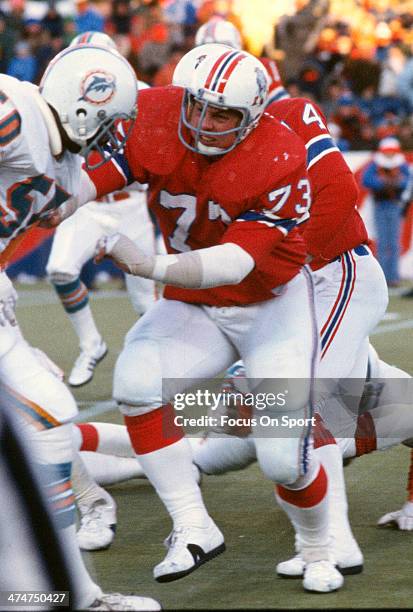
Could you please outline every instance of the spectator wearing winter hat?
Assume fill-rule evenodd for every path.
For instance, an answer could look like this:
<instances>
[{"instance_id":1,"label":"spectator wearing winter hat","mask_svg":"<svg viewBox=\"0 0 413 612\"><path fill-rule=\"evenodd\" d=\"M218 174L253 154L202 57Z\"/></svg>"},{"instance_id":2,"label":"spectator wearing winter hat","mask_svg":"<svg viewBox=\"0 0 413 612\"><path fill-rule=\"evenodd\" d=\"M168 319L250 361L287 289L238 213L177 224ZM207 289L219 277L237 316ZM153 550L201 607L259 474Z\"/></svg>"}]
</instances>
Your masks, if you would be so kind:
<instances>
[{"instance_id":1,"label":"spectator wearing winter hat","mask_svg":"<svg viewBox=\"0 0 413 612\"><path fill-rule=\"evenodd\" d=\"M396 138L388 137L380 141L377 151L363 173L362 184L370 191L374 204L374 213L377 241L377 257L383 270L389 287L398 286L399 282L398 266L400 251L400 229L403 203L402 196L409 179L409 167L401 150L400 143Z\"/></svg>"}]
</instances>

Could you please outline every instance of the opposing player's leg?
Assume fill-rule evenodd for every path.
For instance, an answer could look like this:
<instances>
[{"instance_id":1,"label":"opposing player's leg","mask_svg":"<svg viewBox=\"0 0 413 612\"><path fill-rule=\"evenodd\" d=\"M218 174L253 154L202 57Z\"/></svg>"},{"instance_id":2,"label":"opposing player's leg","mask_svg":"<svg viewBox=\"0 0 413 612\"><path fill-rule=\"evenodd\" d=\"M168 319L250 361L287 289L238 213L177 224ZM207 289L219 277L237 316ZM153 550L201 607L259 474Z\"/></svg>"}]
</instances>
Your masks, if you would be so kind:
<instances>
[{"instance_id":1,"label":"opposing player's leg","mask_svg":"<svg viewBox=\"0 0 413 612\"><path fill-rule=\"evenodd\" d=\"M93 582L84 564L76 538L75 519L75 506L71 483L71 471L73 455L73 426L70 420L77 414L77 408L73 398L63 383L43 365L36 353L23 338L18 328L7 326L1 328L2 346L7 346L8 350L0 355L0 391L3 404L17 415L26 431L31 444L38 472L45 482L45 492L50 504L63 546L71 563L72 577L76 591L76 599L73 603L75 609L86 609L90 606L96 610L128 609L135 610L160 610L160 604L153 599L117 594L104 594L98 585Z\"/></svg>"},{"instance_id":2,"label":"opposing player's leg","mask_svg":"<svg viewBox=\"0 0 413 612\"><path fill-rule=\"evenodd\" d=\"M114 376L114 396L120 405L134 450L145 473L155 488L173 521L173 530L166 542L168 553L164 560L154 568L154 577L161 582L175 580L188 574L208 560L224 550L224 538L206 510L192 465L192 452L182 428L175 423L174 411L170 402L176 392L182 392L192 382L191 378L210 378L217 375L235 359L235 352L231 344L217 328L201 307L173 301L161 299L139 320L126 336L125 344L116 364ZM170 389L162 388L162 380L172 383Z\"/></svg>"},{"instance_id":3,"label":"opposing player's leg","mask_svg":"<svg viewBox=\"0 0 413 612\"><path fill-rule=\"evenodd\" d=\"M47 495L68 554L73 561L74 571L74 579L78 588L79 600L76 604L80 608L85 608L93 603L102 593L100 588L91 579L85 567L76 541L75 522L75 504L70 480L72 457L72 425L69 421L78 412L75 403L67 388L40 364L31 348L23 339L19 331L15 328L9 332L16 335L15 342L10 350L0 358L0 373L2 401L14 412L19 415L26 428L28 437L31 439L36 461L47 482Z\"/></svg>"},{"instance_id":4,"label":"opposing player's leg","mask_svg":"<svg viewBox=\"0 0 413 612\"><path fill-rule=\"evenodd\" d=\"M103 359L107 352L107 347L100 333L97 328L89 302L89 295L86 287L80 279L80 273L83 266L94 254L96 244L100 237L105 234L105 229L100 222L99 218L89 204L83 207L57 227L46 270L49 279L56 291L58 296L79 340L80 353L68 378L69 385L76 387L85 384L92 379L96 365Z\"/></svg>"},{"instance_id":5,"label":"opposing player's leg","mask_svg":"<svg viewBox=\"0 0 413 612\"><path fill-rule=\"evenodd\" d=\"M72 467L72 482L79 514L80 522L80 526L77 533L77 540L81 550L93 551L106 549L110 546L114 539L116 528L116 503L110 494L98 485L95 480L90 474L80 454L75 452Z\"/></svg>"},{"instance_id":6,"label":"opposing player's leg","mask_svg":"<svg viewBox=\"0 0 413 612\"><path fill-rule=\"evenodd\" d=\"M406 489L407 491L407 498L400 510L390 512L385 514L379 519L377 524L381 527L388 526L396 528L403 531L413 531L413 449L410 454L410 462L408 474L408 480Z\"/></svg>"},{"instance_id":7,"label":"opposing player's leg","mask_svg":"<svg viewBox=\"0 0 413 612\"><path fill-rule=\"evenodd\" d=\"M94 422L85 424L79 423L75 428L75 438L76 448L80 451L82 459L94 480L102 487L135 478L142 478L146 477L140 464L133 451L127 429L124 425Z\"/></svg>"}]
</instances>

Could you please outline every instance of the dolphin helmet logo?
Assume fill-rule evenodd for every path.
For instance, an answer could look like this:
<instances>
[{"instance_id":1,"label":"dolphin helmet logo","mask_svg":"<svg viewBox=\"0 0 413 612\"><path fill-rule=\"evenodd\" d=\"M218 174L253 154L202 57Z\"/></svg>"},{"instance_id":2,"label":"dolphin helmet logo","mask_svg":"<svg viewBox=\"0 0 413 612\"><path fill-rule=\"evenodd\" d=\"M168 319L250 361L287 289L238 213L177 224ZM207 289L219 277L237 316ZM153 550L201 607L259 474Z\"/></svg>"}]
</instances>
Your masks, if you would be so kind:
<instances>
[{"instance_id":1,"label":"dolphin helmet logo","mask_svg":"<svg viewBox=\"0 0 413 612\"><path fill-rule=\"evenodd\" d=\"M107 103L113 96L116 90L116 81L115 76L102 70L94 70L86 75L81 84L81 95L78 99L78 101L86 101L92 104L98 105Z\"/></svg>"}]
</instances>

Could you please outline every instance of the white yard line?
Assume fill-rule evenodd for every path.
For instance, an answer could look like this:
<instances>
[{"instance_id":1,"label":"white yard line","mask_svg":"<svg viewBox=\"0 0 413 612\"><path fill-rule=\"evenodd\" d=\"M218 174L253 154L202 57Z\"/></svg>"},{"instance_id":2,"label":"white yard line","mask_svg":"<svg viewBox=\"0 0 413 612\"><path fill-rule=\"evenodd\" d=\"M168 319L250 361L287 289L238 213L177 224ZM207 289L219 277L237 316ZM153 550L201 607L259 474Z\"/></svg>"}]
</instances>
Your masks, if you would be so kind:
<instances>
[{"instance_id":1,"label":"white yard line","mask_svg":"<svg viewBox=\"0 0 413 612\"><path fill-rule=\"evenodd\" d=\"M19 291L18 307L28 307L40 305L55 304L61 303L54 291L45 289L46 290L24 291ZM92 300L112 299L127 298L127 293L123 290L100 290L96 292L92 292Z\"/></svg>"},{"instance_id":2,"label":"white yard line","mask_svg":"<svg viewBox=\"0 0 413 612\"><path fill-rule=\"evenodd\" d=\"M381 335L381 334L400 331L405 329L409 329L413 328L413 319L408 319L393 323L383 324L379 325L371 334L371 336Z\"/></svg>"},{"instance_id":3,"label":"white yard line","mask_svg":"<svg viewBox=\"0 0 413 612\"><path fill-rule=\"evenodd\" d=\"M111 411L117 409L117 403L113 400L107 400L98 402L90 406L90 402L77 402L80 409L79 413L74 420L76 422L87 421L92 419L95 417ZM90 407L82 409L82 406L88 405Z\"/></svg>"}]
</instances>

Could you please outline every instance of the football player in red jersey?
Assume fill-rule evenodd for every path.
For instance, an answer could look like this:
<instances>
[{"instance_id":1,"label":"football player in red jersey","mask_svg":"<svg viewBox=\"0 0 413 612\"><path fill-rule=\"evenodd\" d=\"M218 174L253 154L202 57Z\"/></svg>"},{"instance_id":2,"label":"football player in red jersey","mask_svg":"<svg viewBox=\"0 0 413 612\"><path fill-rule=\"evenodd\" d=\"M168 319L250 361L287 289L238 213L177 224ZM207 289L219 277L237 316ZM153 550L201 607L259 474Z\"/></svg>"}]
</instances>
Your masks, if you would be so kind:
<instances>
[{"instance_id":1,"label":"football player in red jersey","mask_svg":"<svg viewBox=\"0 0 413 612\"><path fill-rule=\"evenodd\" d=\"M361 397L365 378L368 372L369 334L382 317L387 305L387 289L381 268L369 249L366 229L356 207L358 191L353 175L328 131L323 113L314 102L303 98L290 98L284 88L275 61L261 58L270 78L270 89L265 110L292 130L302 139L307 151L307 167L312 189L312 210L310 220L301 226L310 258L315 286L316 315L321 338L321 361L318 373L319 378L350 379L360 380L359 391ZM334 513L329 516L334 555L341 570L345 573L354 573L362 569L363 557L351 530L347 514L347 506L342 469L342 456L337 445L319 449L324 456L323 462L329 474L329 496ZM232 23L211 20L210 25L206 24L197 31L196 44L207 37L216 43L227 41L230 46L240 49L241 39ZM240 449L241 442L215 441L210 453L218 465L222 462L217 448L222 444L222 458L228 457L228 444L234 444L234 448ZM291 571L302 573L303 565L299 552L293 561L294 567ZM202 450L206 456L208 444Z\"/></svg>"},{"instance_id":2,"label":"football player in red jersey","mask_svg":"<svg viewBox=\"0 0 413 612\"><path fill-rule=\"evenodd\" d=\"M297 226L308 218L311 200L306 167L306 152L300 138L269 115L263 116L269 81L261 63L250 54L214 44L201 46L185 55L176 69L180 86L141 91L138 118L122 155L89 173L90 181L86 201L121 188L134 179L151 186L150 207L157 217L168 248L168 255L147 257L121 234L110 237L101 244L100 255L110 255L125 271L166 283L164 298L148 311L129 332L115 369L114 394L125 417L132 444L145 472L173 518L173 531L167 542L169 550L165 560L154 568L155 579L164 582L181 578L224 550L224 537L206 512L191 464L191 450L181 428L176 425L171 404L175 393L186 390L189 378L212 378L241 356L251 378L261 379L301 377L302 384L293 389L286 409L274 409L274 423L279 414L303 419L296 436L283 437L275 424L269 433L259 420L254 432L258 460L265 475L277 484L281 503L300 532L305 562L304 588L325 593L341 587L343 579L330 560L326 508L327 479L324 468L312 457L310 431L310 388L317 361L318 337L314 324L311 277L303 266L307 252ZM172 389L162 388L162 379L173 379ZM269 390L262 384L259 391Z\"/></svg>"}]
</instances>

